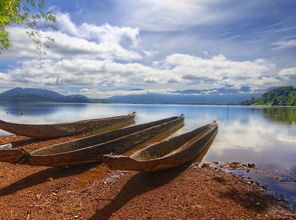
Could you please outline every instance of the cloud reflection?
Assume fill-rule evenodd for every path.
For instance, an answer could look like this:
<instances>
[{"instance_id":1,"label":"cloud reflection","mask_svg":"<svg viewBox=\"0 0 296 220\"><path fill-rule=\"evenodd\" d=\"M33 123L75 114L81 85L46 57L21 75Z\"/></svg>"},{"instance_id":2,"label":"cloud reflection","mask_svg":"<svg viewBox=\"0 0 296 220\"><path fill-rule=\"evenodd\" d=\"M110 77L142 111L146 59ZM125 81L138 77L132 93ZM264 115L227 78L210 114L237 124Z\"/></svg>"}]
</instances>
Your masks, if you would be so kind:
<instances>
[{"instance_id":1,"label":"cloud reflection","mask_svg":"<svg viewBox=\"0 0 296 220\"><path fill-rule=\"evenodd\" d=\"M218 136L217 137L205 160L210 161L239 161L247 163L249 162L253 162L260 166L267 167L272 167L292 170L295 165L296 149L293 144L296 142L296 133L291 132L293 129L295 132L295 127L291 125L281 126L278 125L266 120L260 120L253 118L247 122L242 123L241 121L233 121L223 125Z\"/></svg>"},{"instance_id":2,"label":"cloud reflection","mask_svg":"<svg viewBox=\"0 0 296 220\"><path fill-rule=\"evenodd\" d=\"M20 123L57 123L94 118L107 117L136 112L136 124L140 124L159 119L184 114L185 116L185 127L177 131L172 137L191 130L215 120L219 122L219 131L213 144L204 159L206 161L239 161L245 163L254 163L258 166L270 168L279 168L293 171L296 166L296 150L295 146L296 138L296 124L291 122L294 117L277 116L296 111L296 108L281 108L264 110L260 107L228 106L213 106L181 105L145 105L123 104L55 104L49 105L43 104L28 106L33 109L30 115L7 114L4 107L0 105L0 119ZM55 111L48 111L51 107ZM265 116L267 111L270 117ZM274 120L274 118L280 118L280 120ZM7 133L0 131L2 135ZM37 111L39 114L32 114ZM25 111L20 108L19 111ZM43 110L45 114L41 114Z\"/></svg>"}]
</instances>

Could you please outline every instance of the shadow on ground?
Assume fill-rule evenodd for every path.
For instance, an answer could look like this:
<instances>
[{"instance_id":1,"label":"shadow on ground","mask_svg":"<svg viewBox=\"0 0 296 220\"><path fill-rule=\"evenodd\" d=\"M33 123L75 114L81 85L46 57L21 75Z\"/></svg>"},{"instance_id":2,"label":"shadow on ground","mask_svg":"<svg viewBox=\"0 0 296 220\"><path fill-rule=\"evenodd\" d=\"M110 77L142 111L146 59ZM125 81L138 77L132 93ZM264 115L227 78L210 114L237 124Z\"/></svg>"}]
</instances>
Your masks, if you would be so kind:
<instances>
[{"instance_id":1,"label":"shadow on ground","mask_svg":"<svg viewBox=\"0 0 296 220\"><path fill-rule=\"evenodd\" d=\"M26 177L16 182L1 189L0 190L0 196L5 196L30 187L47 182L49 178L56 179L80 174L99 165L96 163L92 163L94 164L90 164L78 166L74 166L66 168L49 168L33 174Z\"/></svg>"},{"instance_id":2,"label":"shadow on ground","mask_svg":"<svg viewBox=\"0 0 296 220\"><path fill-rule=\"evenodd\" d=\"M152 173L146 173L142 172L138 173L129 180L127 182L116 197L110 203L100 210L96 210L98 211L90 218L90 220L101 219L107 219L115 212L135 197L140 195L144 193L155 189L164 185L168 183L174 179L187 169L190 164L188 164L179 168L160 172Z\"/></svg>"}]
</instances>

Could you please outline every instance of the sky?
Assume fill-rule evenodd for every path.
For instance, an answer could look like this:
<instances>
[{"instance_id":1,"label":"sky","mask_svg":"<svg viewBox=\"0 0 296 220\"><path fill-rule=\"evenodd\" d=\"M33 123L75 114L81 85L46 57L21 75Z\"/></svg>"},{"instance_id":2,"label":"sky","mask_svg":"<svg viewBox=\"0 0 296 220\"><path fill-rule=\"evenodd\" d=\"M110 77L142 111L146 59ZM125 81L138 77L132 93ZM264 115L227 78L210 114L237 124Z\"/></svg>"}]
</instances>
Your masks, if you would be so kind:
<instances>
[{"instance_id":1,"label":"sky","mask_svg":"<svg viewBox=\"0 0 296 220\"><path fill-rule=\"evenodd\" d=\"M57 31L45 30L41 32L42 36L49 36L55 40L40 61L36 46L26 34L27 29L22 26L7 27L13 47L0 53L0 91L18 87L48 88L66 94L83 94L90 97L103 98L118 95L156 93L167 94L189 93L194 95L207 94L214 92L225 93L249 93L260 92L279 86L296 85L296 0L160 0L83 0L47 0L46 6L57 18Z\"/></svg>"}]
</instances>

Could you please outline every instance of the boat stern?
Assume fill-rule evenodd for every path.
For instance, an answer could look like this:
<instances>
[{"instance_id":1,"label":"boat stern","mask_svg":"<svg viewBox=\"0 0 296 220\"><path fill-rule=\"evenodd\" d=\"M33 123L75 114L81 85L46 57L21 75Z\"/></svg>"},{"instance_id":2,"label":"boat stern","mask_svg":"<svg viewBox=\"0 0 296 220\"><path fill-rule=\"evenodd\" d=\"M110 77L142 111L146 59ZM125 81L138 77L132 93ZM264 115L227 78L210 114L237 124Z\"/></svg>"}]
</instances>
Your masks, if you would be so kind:
<instances>
[{"instance_id":1,"label":"boat stern","mask_svg":"<svg viewBox=\"0 0 296 220\"><path fill-rule=\"evenodd\" d=\"M107 154L109 155L104 155L102 156L102 160L110 169L115 170L134 170L134 168L137 164L137 161L126 156L120 155L113 155Z\"/></svg>"}]
</instances>

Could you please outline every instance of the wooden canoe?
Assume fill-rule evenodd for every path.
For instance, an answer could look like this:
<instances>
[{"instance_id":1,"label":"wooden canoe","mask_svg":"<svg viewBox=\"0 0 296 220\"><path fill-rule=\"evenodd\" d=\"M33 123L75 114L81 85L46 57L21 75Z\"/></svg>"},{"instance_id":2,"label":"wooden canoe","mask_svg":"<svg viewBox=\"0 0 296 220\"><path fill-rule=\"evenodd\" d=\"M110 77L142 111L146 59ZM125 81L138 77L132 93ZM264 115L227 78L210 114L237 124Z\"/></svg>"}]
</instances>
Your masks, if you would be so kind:
<instances>
[{"instance_id":1,"label":"wooden canoe","mask_svg":"<svg viewBox=\"0 0 296 220\"><path fill-rule=\"evenodd\" d=\"M112 129L112 127L116 128L120 124L133 123L135 115L135 113L131 114L113 117L95 119L85 120L78 121L70 123L52 124L22 124L12 123L0 120L0 129L4 130L8 132L23 136L31 137L36 138L51 138L76 135L89 132L96 131L103 129Z\"/></svg>"},{"instance_id":2,"label":"wooden canoe","mask_svg":"<svg viewBox=\"0 0 296 220\"><path fill-rule=\"evenodd\" d=\"M159 143L154 144L136 152L129 157L121 155L104 155L103 160L111 169L122 170L131 170L151 172L173 168L177 167L195 159L206 147L214 138L217 133L218 129L218 125L215 121L213 123L203 126L192 131Z\"/></svg>"},{"instance_id":3,"label":"wooden canoe","mask_svg":"<svg viewBox=\"0 0 296 220\"><path fill-rule=\"evenodd\" d=\"M66 166L94 162L101 162L103 154L119 153L123 153L132 149L140 144L171 130L180 125L183 124L184 119L183 115L178 117L172 117L152 122L120 129L112 132L86 137L76 140L61 144L54 145L49 147L42 148L32 152L27 152L21 149L4 149L0 150L0 162L4 162L24 164L44 166Z\"/></svg>"}]
</instances>

